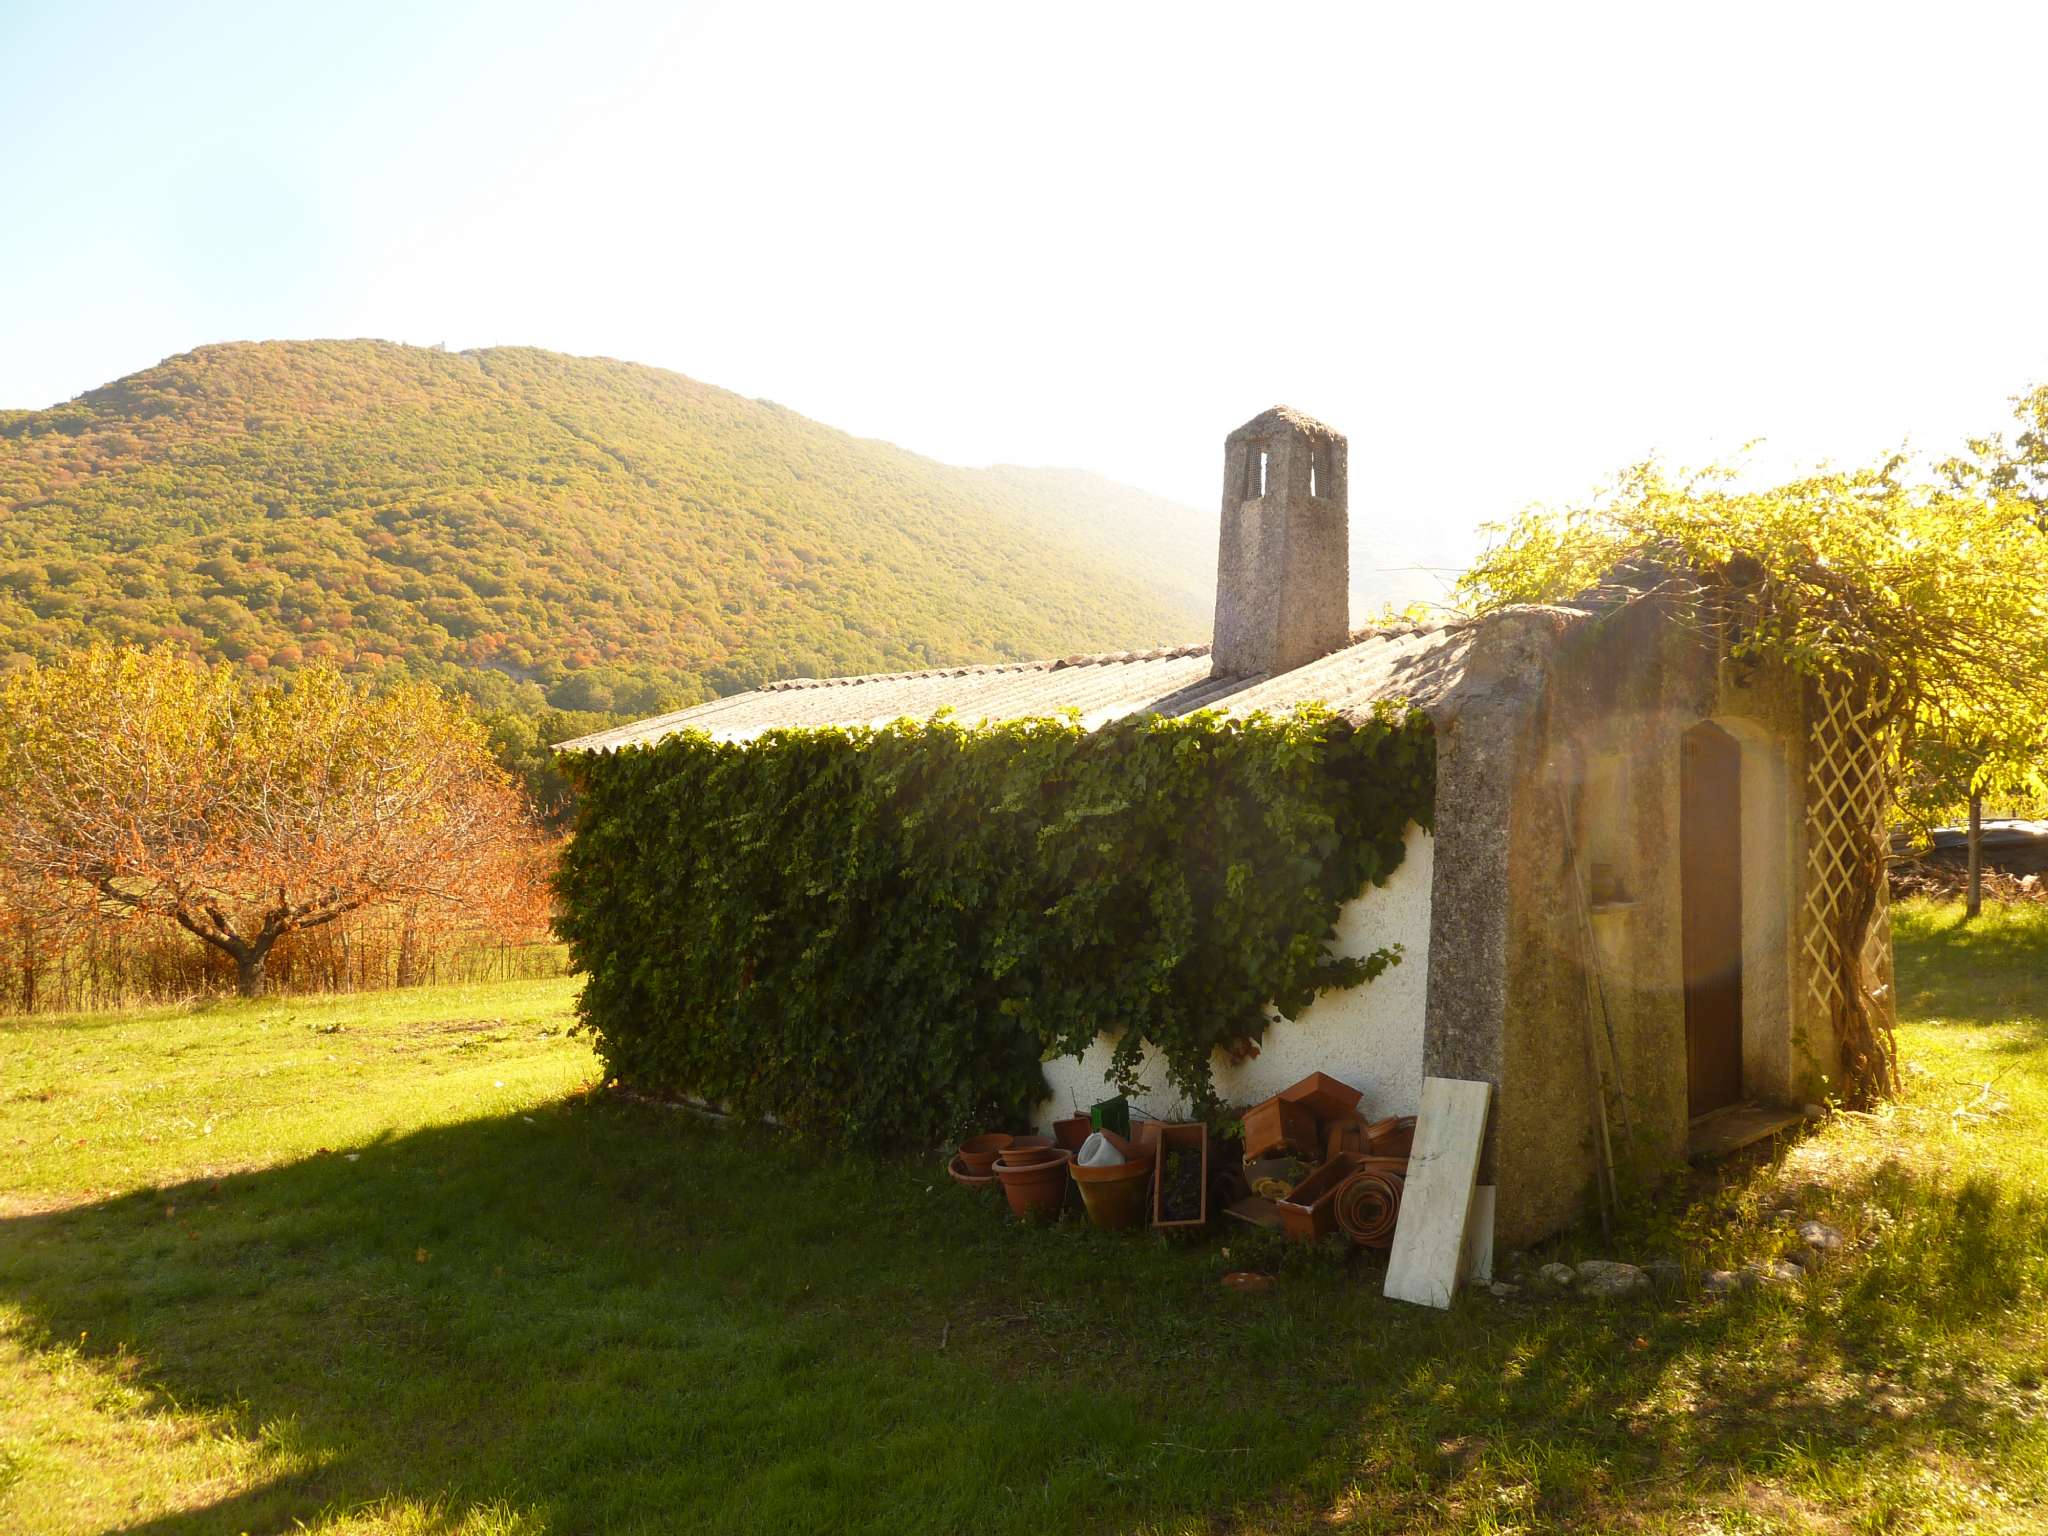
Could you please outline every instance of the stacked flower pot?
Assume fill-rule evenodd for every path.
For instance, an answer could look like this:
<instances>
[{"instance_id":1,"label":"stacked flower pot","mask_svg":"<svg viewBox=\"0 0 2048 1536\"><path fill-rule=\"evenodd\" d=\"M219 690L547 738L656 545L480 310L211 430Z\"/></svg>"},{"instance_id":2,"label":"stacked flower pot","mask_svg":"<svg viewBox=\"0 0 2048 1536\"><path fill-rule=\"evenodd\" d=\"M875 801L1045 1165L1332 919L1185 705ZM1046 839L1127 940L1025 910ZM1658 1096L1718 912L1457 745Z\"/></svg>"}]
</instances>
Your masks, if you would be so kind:
<instances>
[{"instance_id":1,"label":"stacked flower pot","mask_svg":"<svg viewBox=\"0 0 2048 1536\"><path fill-rule=\"evenodd\" d=\"M1072 1173L1092 1224L1105 1229L1122 1229L1143 1225L1151 1208L1156 1164L1155 1150L1110 1130L1093 1133L1072 1165ZM1087 1147L1108 1147L1115 1158L1089 1162Z\"/></svg>"},{"instance_id":2,"label":"stacked flower pot","mask_svg":"<svg viewBox=\"0 0 2048 1536\"><path fill-rule=\"evenodd\" d=\"M1092 1224L1107 1229L1126 1229L1150 1224L1160 1229L1191 1229L1205 1226L1209 1218L1210 1134L1206 1124L1145 1121L1129 1136L1110 1128L1090 1129L1087 1117L1077 1116L1055 1123L1056 1137L991 1133L965 1139L947 1167L953 1180L969 1188L1000 1187L1017 1218L1058 1214L1072 1183Z\"/></svg>"},{"instance_id":3,"label":"stacked flower pot","mask_svg":"<svg viewBox=\"0 0 2048 1536\"><path fill-rule=\"evenodd\" d=\"M1415 1127L1414 1117L1389 1117L1369 1122L1359 1111L1361 1091L1318 1071L1251 1110L1245 1116L1245 1152L1248 1164L1283 1156L1317 1164L1276 1199L1254 1195L1230 1208L1244 1219L1275 1224L1296 1240L1312 1241L1339 1230L1360 1247L1389 1248L1398 1219Z\"/></svg>"}]
</instances>

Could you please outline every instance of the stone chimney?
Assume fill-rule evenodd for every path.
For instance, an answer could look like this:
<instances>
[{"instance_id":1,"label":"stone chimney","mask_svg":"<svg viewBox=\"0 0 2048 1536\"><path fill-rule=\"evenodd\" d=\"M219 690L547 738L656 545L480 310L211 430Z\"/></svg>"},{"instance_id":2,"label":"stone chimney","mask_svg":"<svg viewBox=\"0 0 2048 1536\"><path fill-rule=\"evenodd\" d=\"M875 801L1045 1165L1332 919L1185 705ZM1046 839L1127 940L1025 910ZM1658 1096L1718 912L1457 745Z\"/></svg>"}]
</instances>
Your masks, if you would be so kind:
<instances>
[{"instance_id":1,"label":"stone chimney","mask_svg":"<svg viewBox=\"0 0 2048 1536\"><path fill-rule=\"evenodd\" d=\"M1349 576L1345 438L1325 425L1282 406L1255 417L1227 437L1212 661L1217 675L1248 676L1285 672L1347 644Z\"/></svg>"}]
</instances>

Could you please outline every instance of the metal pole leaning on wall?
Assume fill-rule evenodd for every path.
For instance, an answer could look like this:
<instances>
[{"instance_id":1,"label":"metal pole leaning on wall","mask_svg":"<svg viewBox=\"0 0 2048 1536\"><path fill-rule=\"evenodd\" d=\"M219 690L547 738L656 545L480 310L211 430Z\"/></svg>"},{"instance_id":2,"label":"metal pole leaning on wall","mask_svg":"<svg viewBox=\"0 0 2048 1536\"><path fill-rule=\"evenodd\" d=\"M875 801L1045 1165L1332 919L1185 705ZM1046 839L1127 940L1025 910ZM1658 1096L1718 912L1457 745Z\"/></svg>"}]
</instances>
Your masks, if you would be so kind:
<instances>
[{"instance_id":1,"label":"metal pole leaning on wall","mask_svg":"<svg viewBox=\"0 0 2048 1536\"><path fill-rule=\"evenodd\" d=\"M1604 988L1599 979L1597 952L1590 914L1590 901L1580 874L1576 853L1575 822L1559 766L1554 781L1560 813L1560 830L1565 849L1567 875L1572 888L1572 903L1582 955L1583 1036L1595 1116L1596 1160L1602 1197L1600 1216L1603 1238L1610 1236L1610 1213L1618 1216L1619 1206L1614 1157L1609 1130L1607 1080L1599 1059L1599 1030L1595 1020L1596 1005L1605 1020L1608 1045L1618 1082L1619 1064L1610 1017L1606 1017ZM1620 1104L1625 1138L1632 1140L1625 1099Z\"/></svg>"}]
</instances>

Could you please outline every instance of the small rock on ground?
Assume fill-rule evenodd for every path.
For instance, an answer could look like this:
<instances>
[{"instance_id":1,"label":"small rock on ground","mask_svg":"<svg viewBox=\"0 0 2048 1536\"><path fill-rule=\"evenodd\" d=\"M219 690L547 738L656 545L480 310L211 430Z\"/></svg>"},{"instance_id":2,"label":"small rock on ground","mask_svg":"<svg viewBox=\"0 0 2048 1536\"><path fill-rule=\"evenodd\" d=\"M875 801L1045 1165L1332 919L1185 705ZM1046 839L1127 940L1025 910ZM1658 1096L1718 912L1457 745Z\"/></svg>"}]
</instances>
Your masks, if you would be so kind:
<instances>
[{"instance_id":1,"label":"small rock on ground","mask_svg":"<svg viewBox=\"0 0 2048 1536\"><path fill-rule=\"evenodd\" d=\"M1828 1224L1810 1220L1801 1224L1797 1229L1799 1238L1809 1249L1819 1253L1836 1253L1845 1247L1845 1239L1840 1231Z\"/></svg>"},{"instance_id":2,"label":"small rock on ground","mask_svg":"<svg viewBox=\"0 0 2048 1536\"><path fill-rule=\"evenodd\" d=\"M1506 1282L1497 1281L1491 1283L1489 1287L1490 1292L1494 1297L1505 1300L1517 1296L1520 1292L1520 1286Z\"/></svg>"},{"instance_id":3,"label":"small rock on ground","mask_svg":"<svg viewBox=\"0 0 2048 1536\"><path fill-rule=\"evenodd\" d=\"M1648 1290L1651 1286L1650 1276L1642 1269L1632 1264L1605 1260L1586 1260L1577 1265L1576 1274L1582 1288L1587 1294L1606 1297L1617 1297Z\"/></svg>"},{"instance_id":4,"label":"small rock on ground","mask_svg":"<svg viewBox=\"0 0 2048 1536\"><path fill-rule=\"evenodd\" d=\"M1729 1294L1745 1288L1754 1283L1753 1278L1731 1271L1718 1269L1706 1272L1702 1282L1703 1288L1707 1293L1717 1295Z\"/></svg>"},{"instance_id":5,"label":"small rock on ground","mask_svg":"<svg viewBox=\"0 0 2048 1536\"><path fill-rule=\"evenodd\" d=\"M1678 1261L1667 1259L1656 1259L1642 1266L1653 1282L1661 1288L1674 1289L1683 1284L1684 1268Z\"/></svg>"},{"instance_id":6,"label":"small rock on ground","mask_svg":"<svg viewBox=\"0 0 2048 1536\"><path fill-rule=\"evenodd\" d=\"M1792 1285L1804 1278L1804 1273L1799 1267L1783 1261L1754 1261L1744 1266L1743 1274L1753 1276L1752 1284Z\"/></svg>"},{"instance_id":7,"label":"small rock on ground","mask_svg":"<svg viewBox=\"0 0 2048 1536\"><path fill-rule=\"evenodd\" d=\"M1569 1289L1577 1277L1570 1267L1560 1263L1552 1262L1544 1264L1537 1272L1538 1283L1557 1289Z\"/></svg>"}]
</instances>

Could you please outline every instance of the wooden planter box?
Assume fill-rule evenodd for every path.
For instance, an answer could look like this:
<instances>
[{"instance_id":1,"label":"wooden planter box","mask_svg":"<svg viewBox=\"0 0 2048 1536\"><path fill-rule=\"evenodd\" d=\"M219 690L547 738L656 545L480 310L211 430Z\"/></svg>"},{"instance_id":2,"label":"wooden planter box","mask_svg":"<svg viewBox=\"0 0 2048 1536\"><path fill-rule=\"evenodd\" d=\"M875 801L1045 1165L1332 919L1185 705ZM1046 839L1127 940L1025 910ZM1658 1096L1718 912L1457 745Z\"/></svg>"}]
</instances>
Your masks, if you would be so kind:
<instances>
[{"instance_id":1,"label":"wooden planter box","mask_svg":"<svg viewBox=\"0 0 2048 1536\"><path fill-rule=\"evenodd\" d=\"M1376 1156L1406 1158L1411 1154L1417 1125L1416 1116L1394 1116L1375 1122L1366 1129L1371 1152Z\"/></svg>"},{"instance_id":2,"label":"wooden planter box","mask_svg":"<svg viewBox=\"0 0 2048 1536\"><path fill-rule=\"evenodd\" d=\"M1275 1096L1247 1111L1244 1117L1244 1155L1247 1160L1255 1160L1278 1152L1285 1148L1312 1160L1323 1151L1316 1117L1308 1106Z\"/></svg>"},{"instance_id":3,"label":"wooden planter box","mask_svg":"<svg viewBox=\"0 0 2048 1536\"><path fill-rule=\"evenodd\" d=\"M1333 1200L1337 1189L1361 1162L1355 1154L1339 1153L1310 1174L1283 1200L1276 1202L1284 1230L1290 1238L1301 1241L1319 1239L1334 1230Z\"/></svg>"},{"instance_id":4,"label":"wooden planter box","mask_svg":"<svg viewBox=\"0 0 2048 1536\"><path fill-rule=\"evenodd\" d=\"M1154 1168L1153 1199L1153 1226L1160 1229L1203 1227L1209 1218L1209 1145L1208 1128L1204 1123L1162 1125L1158 1133L1157 1158ZM1199 1181L1197 1215L1191 1218L1166 1219L1165 1182L1171 1154L1177 1150L1191 1152L1199 1156Z\"/></svg>"},{"instance_id":5,"label":"wooden planter box","mask_svg":"<svg viewBox=\"0 0 2048 1536\"><path fill-rule=\"evenodd\" d=\"M1361 1091L1325 1073L1315 1072L1284 1090L1278 1097L1286 1102L1303 1105L1321 1121L1334 1120L1354 1113L1362 1096Z\"/></svg>"},{"instance_id":6,"label":"wooden planter box","mask_svg":"<svg viewBox=\"0 0 2048 1536\"><path fill-rule=\"evenodd\" d=\"M1351 1114L1325 1121L1323 1127L1325 1137L1324 1152L1326 1159L1346 1152L1364 1154L1370 1150L1370 1127L1357 1115Z\"/></svg>"}]
</instances>

